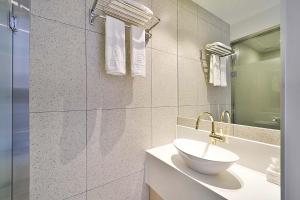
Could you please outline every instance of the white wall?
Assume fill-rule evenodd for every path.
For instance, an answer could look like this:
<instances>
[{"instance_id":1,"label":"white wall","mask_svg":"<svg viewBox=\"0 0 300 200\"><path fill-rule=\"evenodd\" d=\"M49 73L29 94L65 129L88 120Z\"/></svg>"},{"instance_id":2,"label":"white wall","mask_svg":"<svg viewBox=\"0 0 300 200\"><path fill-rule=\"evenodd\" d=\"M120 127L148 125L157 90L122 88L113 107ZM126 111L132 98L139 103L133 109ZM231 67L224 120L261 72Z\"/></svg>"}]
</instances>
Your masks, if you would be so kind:
<instances>
[{"instance_id":1,"label":"white wall","mask_svg":"<svg viewBox=\"0 0 300 200\"><path fill-rule=\"evenodd\" d=\"M231 30L230 37L231 41L233 41L252 34L255 33L277 26L280 24L280 5L276 5L276 6L257 14L254 16L238 22L234 24L231 24Z\"/></svg>"},{"instance_id":2,"label":"white wall","mask_svg":"<svg viewBox=\"0 0 300 200\"><path fill-rule=\"evenodd\" d=\"M300 151L300 138L299 125L300 117L299 119L300 108L299 104L300 100L300 79L299 50L300 42L299 38L300 34L300 28L299 24L300 14L300 0L282 0L283 9L282 10L283 14L282 27L282 39L283 43L282 48L282 54L284 62L283 69L284 78L283 85L284 90L283 117L284 124L282 128L283 133L282 138L283 151L282 153L283 159L282 165L283 169L282 186L282 199L289 200L300 200L300 192L299 188L300 182L300 156L298 155Z\"/></svg>"}]
</instances>

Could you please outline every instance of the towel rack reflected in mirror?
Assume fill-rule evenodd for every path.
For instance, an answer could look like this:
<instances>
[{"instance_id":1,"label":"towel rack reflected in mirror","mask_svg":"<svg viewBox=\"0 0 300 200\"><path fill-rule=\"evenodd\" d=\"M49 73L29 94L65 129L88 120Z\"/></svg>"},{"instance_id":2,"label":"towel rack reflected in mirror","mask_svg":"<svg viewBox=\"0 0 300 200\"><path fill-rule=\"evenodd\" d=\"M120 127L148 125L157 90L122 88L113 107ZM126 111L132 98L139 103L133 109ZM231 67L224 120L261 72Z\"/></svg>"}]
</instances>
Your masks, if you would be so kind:
<instances>
[{"instance_id":1,"label":"towel rack reflected in mirror","mask_svg":"<svg viewBox=\"0 0 300 200\"><path fill-rule=\"evenodd\" d=\"M133 25L144 28L146 33L145 35L147 43L152 36L150 32L155 26L159 24L160 19L154 15L152 11L146 7L140 4L133 2L129 2L125 0L94 0L92 7L89 12L90 25L93 25L96 18L100 18L105 21L107 15L114 17L126 23L126 26L129 27Z\"/></svg>"}]
</instances>

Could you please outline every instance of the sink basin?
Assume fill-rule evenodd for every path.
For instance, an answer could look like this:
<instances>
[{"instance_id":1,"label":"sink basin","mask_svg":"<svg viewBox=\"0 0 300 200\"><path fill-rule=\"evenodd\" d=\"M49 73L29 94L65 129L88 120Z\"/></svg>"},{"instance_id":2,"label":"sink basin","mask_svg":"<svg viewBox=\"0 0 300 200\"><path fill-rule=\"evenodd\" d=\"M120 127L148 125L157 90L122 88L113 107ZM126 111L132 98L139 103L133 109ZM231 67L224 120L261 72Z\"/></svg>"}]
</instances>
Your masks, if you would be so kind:
<instances>
[{"instance_id":1,"label":"sink basin","mask_svg":"<svg viewBox=\"0 0 300 200\"><path fill-rule=\"evenodd\" d=\"M187 165L194 170L204 174L210 174L208 175L216 174L220 173L228 168L234 163L239 160L238 156L232 152L212 144L207 143L198 141L186 139L176 139L173 143L177 150L179 154Z\"/></svg>"}]
</instances>

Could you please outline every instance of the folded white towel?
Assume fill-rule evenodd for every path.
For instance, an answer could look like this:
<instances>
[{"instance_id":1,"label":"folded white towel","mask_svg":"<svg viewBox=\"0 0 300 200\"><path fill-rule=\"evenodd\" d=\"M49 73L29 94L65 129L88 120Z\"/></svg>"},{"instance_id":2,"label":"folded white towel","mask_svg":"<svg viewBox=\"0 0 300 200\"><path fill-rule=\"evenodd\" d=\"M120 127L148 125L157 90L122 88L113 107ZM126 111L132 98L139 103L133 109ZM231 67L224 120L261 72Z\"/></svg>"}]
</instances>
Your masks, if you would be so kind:
<instances>
[{"instance_id":1,"label":"folded white towel","mask_svg":"<svg viewBox=\"0 0 300 200\"><path fill-rule=\"evenodd\" d=\"M125 58L126 60L125 47L125 26L124 22L106 15L105 36L105 65L107 74L116 75L125 75L126 73L126 63Z\"/></svg>"},{"instance_id":2,"label":"folded white towel","mask_svg":"<svg viewBox=\"0 0 300 200\"><path fill-rule=\"evenodd\" d=\"M229 58L229 56L224 56L226 57L220 57L220 86L222 87L226 87L227 85L227 69Z\"/></svg>"},{"instance_id":3,"label":"folded white towel","mask_svg":"<svg viewBox=\"0 0 300 200\"><path fill-rule=\"evenodd\" d=\"M133 0L126 0L124 1L142 10L148 14L151 15L153 15L153 11L151 9L144 5Z\"/></svg>"},{"instance_id":4,"label":"folded white towel","mask_svg":"<svg viewBox=\"0 0 300 200\"><path fill-rule=\"evenodd\" d=\"M145 77L146 75L146 58L145 39L145 30L143 29L132 25L131 28L131 38L130 36L131 44L131 68L131 72L132 76L140 76Z\"/></svg>"},{"instance_id":5,"label":"folded white towel","mask_svg":"<svg viewBox=\"0 0 300 200\"><path fill-rule=\"evenodd\" d=\"M223 48L224 48L229 51L232 51L232 48L231 47L224 44L220 42L215 42L211 44L209 44L213 46L213 45L222 47Z\"/></svg>"}]
</instances>

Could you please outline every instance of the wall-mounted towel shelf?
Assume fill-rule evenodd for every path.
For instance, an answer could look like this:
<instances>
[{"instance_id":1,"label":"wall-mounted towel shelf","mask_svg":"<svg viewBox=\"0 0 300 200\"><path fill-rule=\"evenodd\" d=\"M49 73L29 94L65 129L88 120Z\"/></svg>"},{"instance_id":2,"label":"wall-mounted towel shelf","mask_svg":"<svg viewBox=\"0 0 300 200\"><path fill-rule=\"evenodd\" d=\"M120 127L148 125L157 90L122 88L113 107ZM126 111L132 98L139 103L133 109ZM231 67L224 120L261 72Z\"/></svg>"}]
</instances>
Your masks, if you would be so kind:
<instances>
[{"instance_id":1,"label":"wall-mounted towel shelf","mask_svg":"<svg viewBox=\"0 0 300 200\"><path fill-rule=\"evenodd\" d=\"M205 53L209 55L210 54L215 54L221 57L229 56L234 54L235 53L231 47L224 44L220 42L215 42L211 44L207 44L204 49L201 50L201 56L204 50L205 52Z\"/></svg>"},{"instance_id":2,"label":"wall-mounted towel shelf","mask_svg":"<svg viewBox=\"0 0 300 200\"><path fill-rule=\"evenodd\" d=\"M153 12L148 8L140 4L136 3L132 1L131 2L124 0L95 0L89 13L90 17L90 24L93 25L96 18L100 18L105 21L107 15L114 17L125 22L128 26L133 25L141 27L145 29L146 33L146 42L153 36L150 32L160 21L159 17L154 16ZM97 14L97 10L101 12Z\"/></svg>"},{"instance_id":3,"label":"wall-mounted towel shelf","mask_svg":"<svg viewBox=\"0 0 300 200\"><path fill-rule=\"evenodd\" d=\"M210 73L211 55L217 55L221 58L222 57L230 56L231 62L234 62L235 56L233 55L236 55L234 51L231 47L224 44L220 42L213 42L215 43L208 44L204 47L206 48L200 50L200 58L204 74L206 81L209 82L210 76L209 71Z\"/></svg>"}]
</instances>

